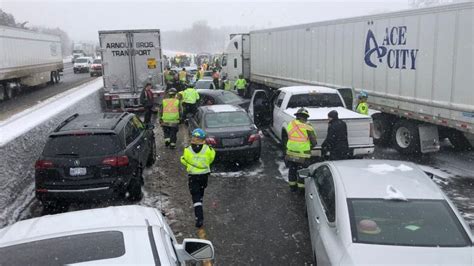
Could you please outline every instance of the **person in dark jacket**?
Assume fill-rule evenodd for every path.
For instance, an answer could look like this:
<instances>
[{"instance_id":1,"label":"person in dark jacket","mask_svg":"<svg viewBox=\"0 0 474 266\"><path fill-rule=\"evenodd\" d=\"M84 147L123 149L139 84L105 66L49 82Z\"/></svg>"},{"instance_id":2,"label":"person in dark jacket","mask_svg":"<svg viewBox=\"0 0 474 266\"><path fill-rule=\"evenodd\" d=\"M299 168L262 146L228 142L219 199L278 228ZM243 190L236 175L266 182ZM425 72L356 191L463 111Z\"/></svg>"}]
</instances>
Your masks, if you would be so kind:
<instances>
[{"instance_id":1,"label":"person in dark jacket","mask_svg":"<svg viewBox=\"0 0 474 266\"><path fill-rule=\"evenodd\" d=\"M328 120L329 118L327 136L322 145L322 149L323 155L330 160L343 160L349 158L349 151L347 133L347 127L345 122L339 119L337 111L333 110L328 113Z\"/></svg>"},{"instance_id":2,"label":"person in dark jacket","mask_svg":"<svg viewBox=\"0 0 474 266\"><path fill-rule=\"evenodd\" d=\"M140 97L140 101L143 105L145 110L144 113L144 121L145 125L150 123L153 110L154 100L153 98L152 85L151 83L147 83L141 93Z\"/></svg>"}]
</instances>

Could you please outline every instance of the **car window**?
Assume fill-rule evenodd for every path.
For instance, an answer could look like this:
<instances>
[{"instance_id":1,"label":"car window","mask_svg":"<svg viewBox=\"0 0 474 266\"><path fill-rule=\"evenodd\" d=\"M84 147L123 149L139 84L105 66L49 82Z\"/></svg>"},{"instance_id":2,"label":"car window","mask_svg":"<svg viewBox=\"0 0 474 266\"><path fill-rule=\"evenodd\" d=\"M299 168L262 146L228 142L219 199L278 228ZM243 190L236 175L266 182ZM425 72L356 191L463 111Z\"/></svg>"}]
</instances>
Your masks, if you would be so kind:
<instances>
[{"instance_id":1,"label":"car window","mask_svg":"<svg viewBox=\"0 0 474 266\"><path fill-rule=\"evenodd\" d=\"M144 124L141 121L137 116L133 116L133 118L131 120L134 125L139 131L143 131L145 128Z\"/></svg>"},{"instance_id":2,"label":"car window","mask_svg":"<svg viewBox=\"0 0 474 266\"><path fill-rule=\"evenodd\" d=\"M212 81L201 81L203 80L196 82L195 87L195 89L211 89L211 85Z\"/></svg>"},{"instance_id":3,"label":"car window","mask_svg":"<svg viewBox=\"0 0 474 266\"><path fill-rule=\"evenodd\" d=\"M202 116L202 112L199 110L198 110L195 115L195 117L194 117L197 124L200 125L201 118Z\"/></svg>"},{"instance_id":4,"label":"car window","mask_svg":"<svg viewBox=\"0 0 474 266\"><path fill-rule=\"evenodd\" d=\"M62 265L85 262L95 261L120 257L126 253L123 233L119 231L103 231L101 232L78 234L41 240L0 248L0 265Z\"/></svg>"},{"instance_id":5,"label":"car window","mask_svg":"<svg viewBox=\"0 0 474 266\"><path fill-rule=\"evenodd\" d=\"M251 121L246 112L237 111L239 112L230 112L214 113L210 113L206 114L204 118L205 126L208 128L230 127L243 126L247 126L251 125Z\"/></svg>"},{"instance_id":6,"label":"car window","mask_svg":"<svg viewBox=\"0 0 474 266\"><path fill-rule=\"evenodd\" d=\"M335 191L333 179L331 172L328 166L324 165L316 169L316 170L314 175L316 179L317 189L321 202L323 205L326 216L329 222L334 222L336 217L335 216L336 212L335 209L336 205L335 196Z\"/></svg>"},{"instance_id":7,"label":"car window","mask_svg":"<svg viewBox=\"0 0 474 266\"><path fill-rule=\"evenodd\" d=\"M127 146L133 142L134 142L135 138L136 140L140 134L140 130L134 125L132 121L129 121L126 126L125 131L125 138L126 144Z\"/></svg>"},{"instance_id":8,"label":"car window","mask_svg":"<svg viewBox=\"0 0 474 266\"><path fill-rule=\"evenodd\" d=\"M97 59L92 62L95 64L101 64L101 60L99 59Z\"/></svg>"},{"instance_id":9,"label":"car window","mask_svg":"<svg viewBox=\"0 0 474 266\"><path fill-rule=\"evenodd\" d=\"M351 223L351 227L353 242L360 243L390 245L419 246L444 247L451 247L470 246L470 240L458 219L447 202L444 200L421 200L393 201L381 199L348 199L348 204Z\"/></svg>"},{"instance_id":10,"label":"car window","mask_svg":"<svg viewBox=\"0 0 474 266\"><path fill-rule=\"evenodd\" d=\"M102 156L115 153L120 150L120 145L116 135L110 134L85 134L81 135L62 135L49 137L42 154L47 157L64 156L70 155L71 156L79 156L83 157L94 156Z\"/></svg>"},{"instance_id":11,"label":"car window","mask_svg":"<svg viewBox=\"0 0 474 266\"><path fill-rule=\"evenodd\" d=\"M277 107L281 107L283 100L285 96L285 93L283 92L281 92L275 100L275 106Z\"/></svg>"},{"instance_id":12,"label":"car window","mask_svg":"<svg viewBox=\"0 0 474 266\"><path fill-rule=\"evenodd\" d=\"M75 62L78 63L85 63L89 61L86 59L76 59Z\"/></svg>"},{"instance_id":13,"label":"car window","mask_svg":"<svg viewBox=\"0 0 474 266\"><path fill-rule=\"evenodd\" d=\"M311 93L309 94L297 94L291 96L288 103L287 108L308 107L342 107L344 106L338 93Z\"/></svg>"}]
</instances>

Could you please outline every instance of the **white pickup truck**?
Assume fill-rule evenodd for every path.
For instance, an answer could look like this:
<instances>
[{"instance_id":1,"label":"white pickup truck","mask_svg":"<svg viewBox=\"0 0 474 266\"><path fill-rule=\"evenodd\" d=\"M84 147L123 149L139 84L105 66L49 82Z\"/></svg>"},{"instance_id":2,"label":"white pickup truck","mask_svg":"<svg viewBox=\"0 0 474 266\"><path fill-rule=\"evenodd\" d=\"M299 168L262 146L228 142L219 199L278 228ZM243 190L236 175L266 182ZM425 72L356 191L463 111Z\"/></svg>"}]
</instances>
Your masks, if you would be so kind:
<instances>
[{"instance_id":1,"label":"white pickup truck","mask_svg":"<svg viewBox=\"0 0 474 266\"><path fill-rule=\"evenodd\" d=\"M321 145L326 137L328 124L327 114L332 110L336 110L339 114L339 118L346 122L347 126L349 147L352 154L355 158L374 153L374 147L372 135L372 117L359 114L346 108L346 105L343 98L337 90L331 88L319 86L293 86L280 88L270 95L270 92L263 90L256 90L253 95L249 108L249 112L255 123L261 127L268 126L285 148L288 139L286 129L288 124L295 118L294 114L299 108L304 107L308 110L310 116L308 120L316 131L318 145L312 151L312 156L317 157L321 157Z\"/></svg>"}]
</instances>

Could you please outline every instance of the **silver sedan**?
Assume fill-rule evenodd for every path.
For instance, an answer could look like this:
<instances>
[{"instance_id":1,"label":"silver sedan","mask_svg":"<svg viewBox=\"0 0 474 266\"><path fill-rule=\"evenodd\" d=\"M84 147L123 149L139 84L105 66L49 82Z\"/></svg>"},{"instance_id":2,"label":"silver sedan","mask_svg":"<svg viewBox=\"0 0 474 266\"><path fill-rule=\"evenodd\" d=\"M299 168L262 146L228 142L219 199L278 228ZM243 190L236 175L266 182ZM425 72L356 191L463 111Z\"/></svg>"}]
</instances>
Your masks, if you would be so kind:
<instances>
[{"instance_id":1,"label":"silver sedan","mask_svg":"<svg viewBox=\"0 0 474 266\"><path fill-rule=\"evenodd\" d=\"M305 194L310 230L312 246L317 265L474 265L473 237L468 226L452 203L427 174L414 164L407 162L383 160L348 160L318 163L300 171L300 176L305 177L306 190Z\"/></svg>"}]
</instances>

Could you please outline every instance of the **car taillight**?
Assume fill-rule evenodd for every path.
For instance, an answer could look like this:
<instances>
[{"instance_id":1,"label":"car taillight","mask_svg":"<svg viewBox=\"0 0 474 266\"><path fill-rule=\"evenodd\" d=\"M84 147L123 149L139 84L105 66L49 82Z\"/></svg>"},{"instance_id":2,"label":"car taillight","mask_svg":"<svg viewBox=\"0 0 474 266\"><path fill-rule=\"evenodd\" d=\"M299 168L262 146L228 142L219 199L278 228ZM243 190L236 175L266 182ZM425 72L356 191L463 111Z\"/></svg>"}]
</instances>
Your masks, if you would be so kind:
<instances>
[{"instance_id":1,"label":"car taillight","mask_svg":"<svg viewBox=\"0 0 474 266\"><path fill-rule=\"evenodd\" d=\"M129 164L129 160L127 156L119 156L117 157L108 157L104 159L103 158L102 164L106 165L115 166L113 167L122 166L126 166Z\"/></svg>"},{"instance_id":2,"label":"car taillight","mask_svg":"<svg viewBox=\"0 0 474 266\"><path fill-rule=\"evenodd\" d=\"M53 162L46 160L37 160L35 164L35 169L45 169L52 168L53 166Z\"/></svg>"},{"instance_id":3,"label":"car taillight","mask_svg":"<svg viewBox=\"0 0 474 266\"><path fill-rule=\"evenodd\" d=\"M252 143L260 139L260 135L258 134L251 134L248 139L248 142L251 143Z\"/></svg>"},{"instance_id":4,"label":"car taillight","mask_svg":"<svg viewBox=\"0 0 474 266\"><path fill-rule=\"evenodd\" d=\"M213 137L208 137L207 139L206 137L206 142L207 144L212 146L213 145L217 145L217 140Z\"/></svg>"}]
</instances>

